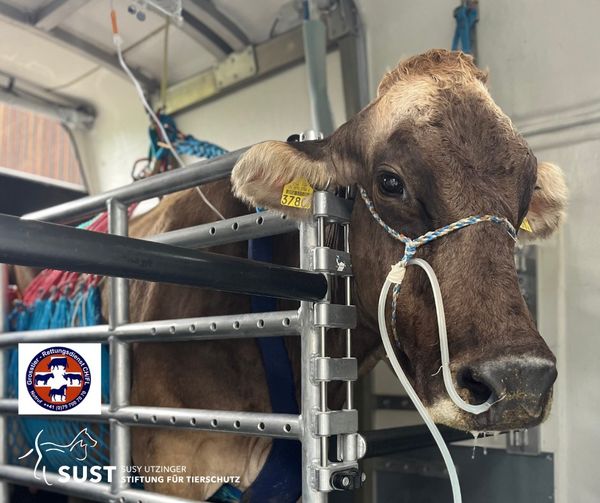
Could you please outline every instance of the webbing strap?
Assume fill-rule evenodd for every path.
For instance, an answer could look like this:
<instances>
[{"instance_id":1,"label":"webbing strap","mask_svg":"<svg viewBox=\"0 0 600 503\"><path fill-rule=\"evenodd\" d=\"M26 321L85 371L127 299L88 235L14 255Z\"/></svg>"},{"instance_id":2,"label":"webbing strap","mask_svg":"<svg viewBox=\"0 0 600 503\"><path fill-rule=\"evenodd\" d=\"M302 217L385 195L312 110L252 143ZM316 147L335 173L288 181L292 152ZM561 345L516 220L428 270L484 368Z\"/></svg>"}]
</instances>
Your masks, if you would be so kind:
<instances>
[{"instance_id":1,"label":"webbing strap","mask_svg":"<svg viewBox=\"0 0 600 503\"><path fill-rule=\"evenodd\" d=\"M273 439L272 447L264 466L256 479L245 492L242 499L246 503L295 503L301 496L302 471L301 460L301 445L299 441L283 439ZM299 414L299 410L291 365L283 337L266 337L257 339L265 372L273 413ZM248 258L255 260L273 262L273 241L271 237L249 240L248 249ZM277 310L277 303L275 298L253 296L251 300L252 312L268 312Z\"/></svg>"}]
</instances>

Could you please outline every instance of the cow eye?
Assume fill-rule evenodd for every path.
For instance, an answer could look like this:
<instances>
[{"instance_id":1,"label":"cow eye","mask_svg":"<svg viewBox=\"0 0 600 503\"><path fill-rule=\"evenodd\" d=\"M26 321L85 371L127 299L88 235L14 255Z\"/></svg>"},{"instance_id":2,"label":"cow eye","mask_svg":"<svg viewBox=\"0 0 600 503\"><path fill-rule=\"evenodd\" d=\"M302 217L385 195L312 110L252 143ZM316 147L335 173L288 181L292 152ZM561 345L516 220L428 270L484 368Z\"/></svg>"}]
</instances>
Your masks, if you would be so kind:
<instances>
[{"instance_id":1,"label":"cow eye","mask_svg":"<svg viewBox=\"0 0 600 503\"><path fill-rule=\"evenodd\" d=\"M378 180L379 186L382 192L389 195L402 195L404 192L404 186L401 178L397 175L393 173L388 172L384 172L379 175Z\"/></svg>"}]
</instances>

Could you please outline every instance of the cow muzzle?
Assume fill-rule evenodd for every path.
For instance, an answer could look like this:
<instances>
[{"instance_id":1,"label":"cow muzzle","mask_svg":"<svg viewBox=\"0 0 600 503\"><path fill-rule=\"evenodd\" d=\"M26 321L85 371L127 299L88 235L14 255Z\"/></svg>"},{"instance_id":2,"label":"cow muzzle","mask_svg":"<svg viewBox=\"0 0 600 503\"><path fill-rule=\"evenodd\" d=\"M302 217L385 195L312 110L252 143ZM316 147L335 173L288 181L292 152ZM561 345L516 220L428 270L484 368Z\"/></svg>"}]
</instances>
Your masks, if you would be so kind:
<instances>
[{"instance_id":1,"label":"cow muzzle","mask_svg":"<svg viewBox=\"0 0 600 503\"><path fill-rule=\"evenodd\" d=\"M489 429L498 430L531 427L542 422L547 412L552 393L552 387L557 377L557 369L554 361L537 355L521 355L515 358L507 357L498 359L475 362L462 366L455 374L460 393L472 403L482 403L492 397L494 403L487 412L473 418L481 430Z\"/></svg>"}]
</instances>

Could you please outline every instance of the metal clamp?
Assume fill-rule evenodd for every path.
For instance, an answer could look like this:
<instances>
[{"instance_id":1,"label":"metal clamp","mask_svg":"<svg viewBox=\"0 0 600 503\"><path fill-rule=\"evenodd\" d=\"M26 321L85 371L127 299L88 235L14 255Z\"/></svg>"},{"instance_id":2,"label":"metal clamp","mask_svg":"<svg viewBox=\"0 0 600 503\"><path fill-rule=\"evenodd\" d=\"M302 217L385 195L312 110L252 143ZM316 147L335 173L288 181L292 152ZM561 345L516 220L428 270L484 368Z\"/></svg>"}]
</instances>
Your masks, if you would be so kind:
<instances>
[{"instance_id":1,"label":"metal clamp","mask_svg":"<svg viewBox=\"0 0 600 503\"><path fill-rule=\"evenodd\" d=\"M337 440L337 459L341 461L355 461L364 457L367 449L367 444L365 438L359 433L352 433L350 434L338 435Z\"/></svg>"},{"instance_id":2,"label":"metal clamp","mask_svg":"<svg viewBox=\"0 0 600 503\"><path fill-rule=\"evenodd\" d=\"M350 254L343 251L333 249L326 247L315 247L313 251L314 255L314 271L327 273L339 276L352 276L353 272Z\"/></svg>"},{"instance_id":3,"label":"metal clamp","mask_svg":"<svg viewBox=\"0 0 600 503\"><path fill-rule=\"evenodd\" d=\"M346 358L314 357L314 381L356 381L358 376L357 365L357 359L352 357Z\"/></svg>"},{"instance_id":4,"label":"metal clamp","mask_svg":"<svg viewBox=\"0 0 600 503\"><path fill-rule=\"evenodd\" d=\"M315 316L315 327L321 327L351 329L355 328L357 323L357 316L356 307L352 305L349 306L343 305L324 303L317 303L314 310Z\"/></svg>"},{"instance_id":5,"label":"metal clamp","mask_svg":"<svg viewBox=\"0 0 600 503\"><path fill-rule=\"evenodd\" d=\"M347 463L343 462L341 463L331 463L324 467L320 466L315 466L312 471L313 475L312 483L315 490L325 492L330 492L334 490L351 490L360 488L366 479L366 475L361 472L356 462Z\"/></svg>"},{"instance_id":6,"label":"metal clamp","mask_svg":"<svg viewBox=\"0 0 600 503\"><path fill-rule=\"evenodd\" d=\"M316 191L313 196L313 213L315 217L325 217L328 222L332 222L344 224L350 221L353 205L353 200L345 199L338 197L331 193L326 191Z\"/></svg>"},{"instance_id":7,"label":"metal clamp","mask_svg":"<svg viewBox=\"0 0 600 503\"><path fill-rule=\"evenodd\" d=\"M345 410L321 412L316 412L314 416L315 425L314 432L316 436L328 436L342 434L356 433L358 428L358 415L357 410L354 409L350 410Z\"/></svg>"}]
</instances>

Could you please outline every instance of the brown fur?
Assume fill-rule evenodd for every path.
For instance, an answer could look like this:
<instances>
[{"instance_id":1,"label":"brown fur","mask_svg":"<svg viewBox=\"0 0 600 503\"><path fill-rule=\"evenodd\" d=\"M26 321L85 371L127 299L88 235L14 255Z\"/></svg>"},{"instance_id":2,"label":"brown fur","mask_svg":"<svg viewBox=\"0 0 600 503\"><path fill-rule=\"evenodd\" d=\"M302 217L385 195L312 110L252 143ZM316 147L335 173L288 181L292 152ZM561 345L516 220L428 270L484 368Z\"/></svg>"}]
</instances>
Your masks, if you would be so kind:
<instances>
[{"instance_id":1,"label":"brown fur","mask_svg":"<svg viewBox=\"0 0 600 503\"><path fill-rule=\"evenodd\" d=\"M535 185L537 161L508 119L493 102L483 84L485 77L466 56L439 50L409 59L384 77L376 100L325 140L293 144L269 141L248 150L232 172L232 188L243 201L288 212L279 203L282 185L302 175L315 186L361 184L367 189L384 221L412 237L469 215L489 212L509 218L516 227L527 212ZM507 355L553 360L553 356L535 329L520 293L513 258L513 244L504 231L491 223L461 230L418 251L436 269L444 298L453 371L462 365L483 360L493 362ZM256 342L242 340L193 343L137 344L133 349L132 403L141 405L269 411L269 399ZM446 402L439 369L439 352L431 290L421 271L408 268L398 308L398 354L417 391L437 421L467 430L516 428L536 424L548 413L549 395L531 397L524 382L486 415L472 417ZM133 428L133 459L136 464L185 464L190 474L243 475L243 487L247 487L259 471L271 445L268 440L200 432ZM361 364L360 373L368 371L382 355L377 328L376 307L380 287L390 266L402 255L402 247L380 228L359 200L352 214L350 243L355 275L353 293L360 321L353 338L353 350ZM131 321L225 314L250 310L247 297L168 285L131 282ZM131 223L131 236L144 236L208 221L213 216L193 190L167 197L156 210ZM554 196L542 167L537 182L550 204L530 207L550 228L558 224L563 198ZM208 198L229 218L247 211L230 193L226 181L205 186ZM392 198L378 190L377 177L381 170L392 171L404 178L406 197ZM216 490L216 486L150 485L148 489L190 498L206 498ZM275 262L297 265L297 242L287 236L275 239ZM298 339L286 341L298 383L299 359ZM245 244L233 244L214 250L236 256L245 256ZM327 353L332 356L342 354L343 338L332 336ZM338 407L343 397L339 386L331 386L330 408ZM296 218L308 215L295 211Z\"/></svg>"}]
</instances>

